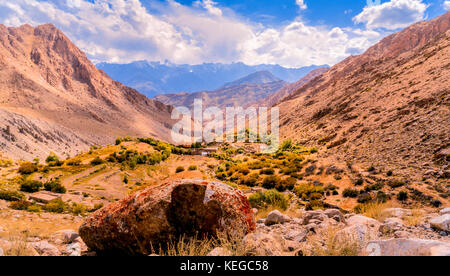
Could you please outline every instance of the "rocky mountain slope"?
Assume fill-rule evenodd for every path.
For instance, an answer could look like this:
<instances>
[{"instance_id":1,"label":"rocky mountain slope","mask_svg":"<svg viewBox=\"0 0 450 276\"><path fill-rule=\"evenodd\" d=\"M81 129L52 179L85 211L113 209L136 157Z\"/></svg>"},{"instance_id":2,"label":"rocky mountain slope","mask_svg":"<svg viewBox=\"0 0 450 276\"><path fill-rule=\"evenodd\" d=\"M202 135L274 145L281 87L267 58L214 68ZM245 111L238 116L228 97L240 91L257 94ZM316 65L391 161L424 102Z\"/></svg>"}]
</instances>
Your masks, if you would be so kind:
<instances>
[{"instance_id":1,"label":"rocky mountain slope","mask_svg":"<svg viewBox=\"0 0 450 276\"><path fill-rule=\"evenodd\" d=\"M312 71L307 75L298 81L284 87L275 93L257 103L258 106L273 106L292 93L300 89L301 87L322 74L329 70L329 67L321 67L323 68L319 68Z\"/></svg>"},{"instance_id":2,"label":"rocky mountain slope","mask_svg":"<svg viewBox=\"0 0 450 276\"><path fill-rule=\"evenodd\" d=\"M217 90L192 93L165 94L156 96L155 99L169 105L176 106L184 106L192 108L195 99L203 99L204 108L211 107L218 107L222 109L232 106L236 107L241 106L245 107L250 105L252 103L260 101L271 95L283 87L287 85L287 83L277 78L267 71L255 73L243 78L227 84L223 87Z\"/></svg>"},{"instance_id":3,"label":"rocky mountain slope","mask_svg":"<svg viewBox=\"0 0 450 276\"><path fill-rule=\"evenodd\" d=\"M349 166L384 174L389 171L398 177L406 177L419 186L423 185L424 179L427 186L420 188L435 190L444 196L448 193L450 134L450 11L442 16L427 22L420 22L384 39L360 56L353 56L334 66L327 72L298 89L279 104L282 138L292 138L301 144L318 146L325 151L324 155L333 156L342 161L347 161Z\"/></svg>"},{"instance_id":4,"label":"rocky mountain slope","mask_svg":"<svg viewBox=\"0 0 450 276\"><path fill-rule=\"evenodd\" d=\"M171 126L170 116L171 108L157 101L150 100L135 90L114 81L102 71L98 70L74 44L60 31L52 25L44 25L34 28L28 25L10 29L0 24L0 150L11 158L30 159L47 156L50 150L64 156L70 155L79 151L88 149L89 145L111 143L117 136L134 135L156 136L168 140L167 128Z\"/></svg>"}]
</instances>

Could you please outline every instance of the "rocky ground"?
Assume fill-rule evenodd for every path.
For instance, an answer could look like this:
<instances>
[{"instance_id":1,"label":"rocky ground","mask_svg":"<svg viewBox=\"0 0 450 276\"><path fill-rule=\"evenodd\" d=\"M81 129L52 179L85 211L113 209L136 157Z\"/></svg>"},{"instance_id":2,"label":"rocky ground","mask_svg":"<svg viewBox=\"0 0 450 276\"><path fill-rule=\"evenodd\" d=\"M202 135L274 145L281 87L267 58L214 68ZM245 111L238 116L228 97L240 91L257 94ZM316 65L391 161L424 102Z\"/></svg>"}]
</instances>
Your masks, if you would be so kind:
<instances>
[{"instance_id":1,"label":"rocky ground","mask_svg":"<svg viewBox=\"0 0 450 276\"><path fill-rule=\"evenodd\" d=\"M209 242L209 247L205 247L204 241L196 240L194 246L203 247L203 252L191 250L201 255L216 256L348 256L356 255L369 256L409 256L450 256L450 208L445 208L435 213L399 208L386 208L381 210L376 219L353 213L345 214L336 209L306 211L300 208L291 209L283 213L277 210L258 220L248 217L252 213L258 216L259 210L251 210L239 191L228 186L215 182L184 180L149 188L126 199L110 205L94 214L84 221L79 235L77 228L70 230L60 230L39 236L29 231L22 231L22 238L13 237L5 238L5 228L1 225L5 220L0 219L0 255L75 256L103 254L109 244L116 248L130 250L137 236L141 242L149 243L161 237L158 233L190 233L186 227L194 225L199 232L220 231L233 229L237 237L233 237L234 244ZM45 216L16 211L12 219L24 216L42 222L52 223L51 218ZM66 220L67 224L58 227L81 225L83 218L60 215L59 221ZM135 247L126 254L146 254ZM169 214L175 212L184 212L189 212L181 216ZM240 232L232 225L243 225ZM185 251L177 253L181 255L191 255ZM179 201L175 198L185 198L190 200ZM158 224L148 224L157 220ZM103 222L109 216L108 223ZM90 245L90 251L85 242ZM164 251L159 254L167 255ZM218 208L224 212L217 212Z\"/></svg>"}]
</instances>

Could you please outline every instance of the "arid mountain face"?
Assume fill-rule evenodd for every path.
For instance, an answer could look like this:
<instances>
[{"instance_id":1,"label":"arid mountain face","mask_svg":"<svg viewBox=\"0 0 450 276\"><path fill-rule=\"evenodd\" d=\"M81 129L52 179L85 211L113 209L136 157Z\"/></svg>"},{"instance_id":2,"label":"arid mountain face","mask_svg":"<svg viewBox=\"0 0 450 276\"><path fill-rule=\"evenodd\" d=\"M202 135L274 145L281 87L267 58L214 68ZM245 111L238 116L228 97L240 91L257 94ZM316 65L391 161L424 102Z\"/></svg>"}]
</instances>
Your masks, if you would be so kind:
<instances>
[{"instance_id":1,"label":"arid mountain face","mask_svg":"<svg viewBox=\"0 0 450 276\"><path fill-rule=\"evenodd\" d=\"M257 105L262 106L268 106L270 107L277 104L277 103L281 101L292 93L298 90L304 85L311 81L315 78L321 75L330 69L327 67L321 67L323 68L319 68L312 71L307 75L306 76L295 83L285 86L275 93L264 99L258 102Z\"/></svg>"},{"instance_id":2,"label":"arid mountain face","mask_svg":"<svg viewBox=\"0 0 450 276\"><path fill-rule=\"evenodd\" d=\"M51 150L63 156L74 154L80 150L85 150L89 145L111 143L117 136L138 135L152 136L167 140L170 133L167 129L171 126L170 116L171 108L157 101L150 100L136 91L113 80L95 67L79 49L60 31L52 25L44 25L34 28L28 25L17 28L8 28L0 24L0 151L13 158L29 159L46 156Z\"/></svg>"},{"instance_id":3,"label":"arid mountain face","mask_svg":"<svg viewBox=\"0 0 450 276\"><path fill-rule=\"evenodd\" d=\"M255 102L261 101L287 85L287 83L278 79L268 72L257 72L239 80L225 85L224 87L214 91L209 91L193 93L183 93L159 95L154 98L166 104L174 106L184 106L192 108L195 99L202 99L204 108L213 107L218 107L222 109L229 107L246 107Z\"/></svg>"},{"instance_id":4,"label":"arid mountain face","mask_svg":"<svg viewBox=\"0 0 450 276\"><path fill-rule=\"evenodd\" d=\"M293 93L280 103L281 133L283 138L290 138L307 145L319 145L324 155L337 156L338 160L345 161L364 169L372 166L377 170L387 171L392 170L398 176L403 175L421 181L425 173L447 179L450 150L450 12L431 21L419 23L384 39L360 56L351 57L336 65L319 77L314 79Z\"/></svg>"}]
</instances>

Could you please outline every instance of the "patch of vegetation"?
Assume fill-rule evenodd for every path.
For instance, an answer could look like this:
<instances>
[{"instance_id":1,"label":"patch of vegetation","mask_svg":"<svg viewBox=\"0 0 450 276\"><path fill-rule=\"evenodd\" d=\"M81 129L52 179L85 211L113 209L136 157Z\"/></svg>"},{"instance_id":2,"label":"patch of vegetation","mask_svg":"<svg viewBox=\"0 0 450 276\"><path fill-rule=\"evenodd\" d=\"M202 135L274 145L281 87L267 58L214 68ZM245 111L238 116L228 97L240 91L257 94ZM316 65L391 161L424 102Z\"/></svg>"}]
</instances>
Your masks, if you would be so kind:
<instances>
[{"instance_id":1,"label":"patch of vegetation","mask_svg":"<svg viewBox=\"0 0 450 276\"><path fill-rule=\"evenodd\" d=\"M100 158L101 157L97 157L93 159L90 163L91 165L95 166L103 164L105 161Z\"/></svg>"},{"instance_id":2,"label":"patch of vegetation","mask_svg":"<svg viewBox=\"0 0 450 276\"><path fill-rule=\"evenodd\" d=\"M405 191L400 191L397 196L397 199L400 201L406 201L408 198L409 197L407 192Z\"/></svg>"},{"instance_id":3,"label":"patch of vegetation","mask_svg":"<svg viewBox=\"0 0 450 276\"><path fill-rule=\"evenodd\" d=\"M400 180L392 180L388 182L387 185L394 189L397 188L405 186L407 184L404 181Z\"/></svg>"},{"instance_id":4,"label":"patch of vegetation","mask_svg":"<svg viewBox=\"0 0 450 276\"><path fill-rule=\"evenodd\" d=\"M25 198L25 195L16 191L14 191L0 190L0 198L1 200L10 201L18 201Z\"/></svg>"},{"instance_id":5,"label":"patch of vegetation","mask_svg":"<svg viewBox=\"0 0 450 276\"><path fill-rule=\"evenodd\" d=\"M278 208L282 210L286 210L289 206L289 202L285 194L281 193L276 190L272 189L264 192L260 192L253 194L249 197L249 201L251 205L253 208L262 209L266 209L270 207L275 209Z\"/></svg>"},{"instance_id":6,"label":"patch of vegetation","mask_svg":"<svg viewBox=\"0 0 450 276\"><path fill-rule=\"evenodd\" d=\"M323 187L319 186L315 186L311 184L307 183L305 183L295 186L294 190L293 190L296 195L300 198L304 200L308 200L310 201L322 199L325 191Z\"/></svg>"},{"instance_id":7,"label":"patch of vegetation","mask_svg":"<svg viewBox=\"0 0 450 276\"><path fill-rule=\"evenodd\" d=\"M43 209L48 212L57 213L64 213L69 209L69 205L62 200L60 199L56 199L51 201L42 207L44 208Z\"/></svg>"},{"instance_id":8,"label":"patch of vegetation","mask_svg":"<svg viewBox=\"0 0 450 276\"><path fill-rule=\"evenodd\" d=\"M49 181L44 184L44 188L47 192L48 191L55 193L65 194L67 190L66 189L59 181Z\"/></svg>"},{"instance_id":9,"label":"patch of vegetation","mask_svg":"<svg viewBox=\"0 0 450 276\"><path fill-rule=\"evenodd\" d=\"M22 163L18 170L19 173L23 175L28 175L38 171L38 166L36 164L29 162L24 162L26 163Z\"/></svg>"},{"instance_id":10,"label":"patch of vegetation","mask_svg":"<svg viewBox=\"0 0 450 276\"><path fill-rule=\"evenodd\" d=\"M180 166L176 168L176 173L180 173L185 171L185 168L181 166Z\"/></svg>"},{"instance_id":11,"label":"patch of vegetation","mask_svg":"<svg viewBox=\"0 0 450 276\"><path fill-rule=\"evenodd\" d=\"M37 192L43 187L43 183L38 181L30 180L23 180L20 184L20 191L29 193L33 193Z\"/></svg>"},{"instance_id":12,"label":"patch of vegetation","mask_svg":"<svg viewBox=\"0 0 450 276\"><path fill-rule=\"evenodd\" d=\"M190 165L192 166L189 166L188 170L191 171L195 171L199 168L195 165Z\"/></svg>"},{"instance_id":13,"label":"patch of vegetation","mask_svg":"<svg viewBox=\"0 0 450 276\"><path fill-rule=\"evenodd\" d=\"M358 197L360 192L358 191L360 190L352 189L349 188L344 190L342 195L344 196L342 197L351 198L356 198Z\"/></svg>"},{"instance_id":14,"label":"patch of vegetation","mask_svg":"<svg viewBox=\"0 0 450 276\"><path fill-rule=\"evenodd\" d=\"M17 201L11 202L9 207L14 210L27 210L32 204L29 202L25 200L21 200Z\"/></svg>"}]
</instances>

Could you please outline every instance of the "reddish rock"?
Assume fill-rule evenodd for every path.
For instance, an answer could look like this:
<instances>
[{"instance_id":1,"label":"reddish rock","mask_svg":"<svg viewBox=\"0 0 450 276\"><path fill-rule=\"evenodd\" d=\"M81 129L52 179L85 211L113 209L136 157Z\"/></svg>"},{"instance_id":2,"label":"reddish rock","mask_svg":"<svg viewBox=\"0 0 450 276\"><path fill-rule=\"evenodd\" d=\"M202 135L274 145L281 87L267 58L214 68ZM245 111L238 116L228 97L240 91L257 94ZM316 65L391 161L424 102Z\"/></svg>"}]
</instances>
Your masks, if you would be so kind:
<instances>
[{"instance_id":1,"label":"reddish rock","mask_svg":"<svg viewBox=\"0 0 450 276\"><path fill-rule=\"evenodd\" d=\"M158 248L165 245L170 241L182 235L192 236L197 235L214 235L219 231L237 234L245 234L255 230L256 226L253 211L245 195L238 190L219 182L208 182L200 180L180 180L148 188L125 199L110 205L89 216L79 230L79 234L90 249L99 253L117 253L129 255L147 255L151 253L151 248Z\"/></svg>"}]
</instances>

